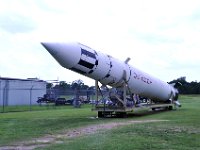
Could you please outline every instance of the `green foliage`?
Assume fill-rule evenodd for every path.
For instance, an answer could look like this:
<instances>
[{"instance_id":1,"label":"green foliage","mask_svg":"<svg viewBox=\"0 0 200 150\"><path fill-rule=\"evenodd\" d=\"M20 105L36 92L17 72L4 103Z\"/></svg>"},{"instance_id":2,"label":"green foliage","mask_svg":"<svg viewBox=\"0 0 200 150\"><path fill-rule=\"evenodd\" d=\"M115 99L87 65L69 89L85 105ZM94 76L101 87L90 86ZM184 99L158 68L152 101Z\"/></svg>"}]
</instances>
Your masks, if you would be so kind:
<instances>
[{"instance_id":1,"label":"green foliage","mask_svg":"<svg viewBox=\"0 0 200 150\"><path fill-rule=\"evenodd\" d=\"M195 81L189 82L186 81L186 77L181 77L179 78L169 82L170 83L181 83L181 85L178 85L178 84L174 86L179 90L180 95L181 94L200 94L200 81L199 83Z\"/></svg>"},{"instance_id":2,"label":"green foliage","mask_svg":"<svg viewBox=\"0 0 200 150\"><path fill-rule=\"evenodd\" d=\"M46 86L47 89L49 89L53 87L53 83L47 83Z\"/></svg>"},{"instance_id":3,"label":"green foliage","mask_svg":"<svg viewBox=\"0 0 200 150\"><path fill-rule=\"evenodd\" d=\"M63 90L76 90L74 89L82 90L86 90L90 87L87 85L85 85L83 81L79 79L80 80L76 80L71 83L66 83L66 81L60 81L59 84L56 85L52 88L56 89Z\"/></svg>"},{"instance_id":4,"label":"green foliage","mask_svg":"<svg viewBox=\"0 0 200 150\"><path fill-rule=\"evenodd\" d=\"M66 81L60 81L58 85L55 86L55 88L64 89L71 89L71 85L72 84L66 83Z\"/></svg>"}]
</instances>

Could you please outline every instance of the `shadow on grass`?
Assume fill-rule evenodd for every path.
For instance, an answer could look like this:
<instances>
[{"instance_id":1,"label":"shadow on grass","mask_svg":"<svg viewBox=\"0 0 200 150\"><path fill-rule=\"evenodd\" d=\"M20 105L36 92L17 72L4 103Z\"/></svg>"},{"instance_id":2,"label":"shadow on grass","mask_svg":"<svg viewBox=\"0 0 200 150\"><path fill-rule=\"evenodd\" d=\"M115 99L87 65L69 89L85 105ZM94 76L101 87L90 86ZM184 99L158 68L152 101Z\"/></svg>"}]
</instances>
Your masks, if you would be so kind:
<instances>
[{"instance_id":1,"label":"shadow on grass","mask_svg":"<svg viewBox=\"0 0 200 150\"><path fill-rule=\"evenodd\" d=\"M152 115L157 114L159 114L171 111L177 111L175 110L169 110L163 109L160 109L152 111L144 110L132 113L131 112L126 114L118 115L115 114L103 116L102 118L131 118L140 117Z\"/></svg>"},{"instance_id":2,"label":"shadow on grass","mask_svg":"<svg viewBox=\"0 0 200 150\"><path fill-rule=\"evenodd\" d=\"M132 113L127 114L128 117L138 117L151 115L163 113L171 111L175 111L176 110L172 110L160 109L161 110L149 111L144 111L140 112Z\"/></svg>"}]
</instances>

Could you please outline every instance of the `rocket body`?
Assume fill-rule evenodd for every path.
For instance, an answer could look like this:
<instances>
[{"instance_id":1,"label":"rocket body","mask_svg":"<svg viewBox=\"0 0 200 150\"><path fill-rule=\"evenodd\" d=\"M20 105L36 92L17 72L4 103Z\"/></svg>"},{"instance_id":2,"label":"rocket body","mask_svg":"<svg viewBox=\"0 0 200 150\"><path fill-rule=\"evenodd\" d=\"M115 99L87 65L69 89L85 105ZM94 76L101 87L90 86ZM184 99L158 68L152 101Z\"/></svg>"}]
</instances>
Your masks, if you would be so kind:
<instances>
[{"instance_id":1,"label":"rocket body","mask_svg":"<svg viewBox=\"0 0 200 150\"><path fill-rule=\"evenodd\" d=\"M126 83L131 93L137 94L151 99L157 101L166 101L170 99L174 99L178 93L177 89L176 89L167 83L162 81L161 80L150 75L132 66L127 63L112 57L109 55L102 53L80 43L73 42L75 43L41 43L48 51L58 62L62 66L65 68L81 74L88 77L98 81L104 85L108 85L112 87L121 87Z\"/></svg>"}]
</instances>

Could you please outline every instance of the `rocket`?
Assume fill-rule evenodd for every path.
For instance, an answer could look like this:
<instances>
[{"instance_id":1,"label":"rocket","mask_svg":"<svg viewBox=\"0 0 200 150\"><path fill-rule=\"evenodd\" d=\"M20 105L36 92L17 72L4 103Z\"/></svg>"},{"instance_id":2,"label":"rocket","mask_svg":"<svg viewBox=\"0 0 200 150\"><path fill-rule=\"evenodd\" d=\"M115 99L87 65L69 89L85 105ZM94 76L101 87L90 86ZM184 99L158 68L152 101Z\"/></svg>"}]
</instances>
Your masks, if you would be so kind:
<instances>
[{"instance_id":1,"label":"rocket","mask_svg":"<svg viewBox=\"0 0 200 150\"><path fill-rule=\"evenodd\" d=\"M171 85L151 75L140 70L135 67L128 64L129 58L124 61L114 58L111 56L95 50L83 44L76 42L67 43L55 42L54 43L48 42L42 42L42 44L45 48L58 62L61 66L65 68L73 71L98 81L103 85L108 85L115 88L122 87L125 83L131 93L140 95L141 96L149 98L155 101L159 102L176 101L179 105L178 98L178 90Z\"/></svg>"}]
</instances>

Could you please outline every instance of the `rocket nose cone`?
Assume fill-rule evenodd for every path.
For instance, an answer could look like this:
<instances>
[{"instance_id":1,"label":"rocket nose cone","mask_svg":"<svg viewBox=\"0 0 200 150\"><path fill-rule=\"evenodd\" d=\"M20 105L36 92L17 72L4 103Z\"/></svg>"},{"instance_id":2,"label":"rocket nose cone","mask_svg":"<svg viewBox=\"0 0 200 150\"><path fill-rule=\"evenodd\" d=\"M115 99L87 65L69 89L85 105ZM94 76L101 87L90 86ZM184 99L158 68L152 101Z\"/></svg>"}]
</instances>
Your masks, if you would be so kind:
<instances>
[{"instance_id":1,"label":"rocket nose cone","mask_svg":"<svg viewBox=\"0 0 200 150\"><path fill-rule=\"evenodd\" d=\"M50 54L57 60L60 64L61 65L66 68L70 68L77 64L80 59L80 57L81 53L80 48L77 44L78 43L59 43L41 42L41 43Z\"/></svg>"},{"instance_id":2,"label":"rocket nose cone","mask_svg":"<svg viewBox=\"0 0 200 150\"><path fill-rule=\"evenodd\" d=\"M58 48L55 43L53 43L41 42L41 43L49 53L53 56L55 56L58 50Z\"/></svg>"}]
</instances>

